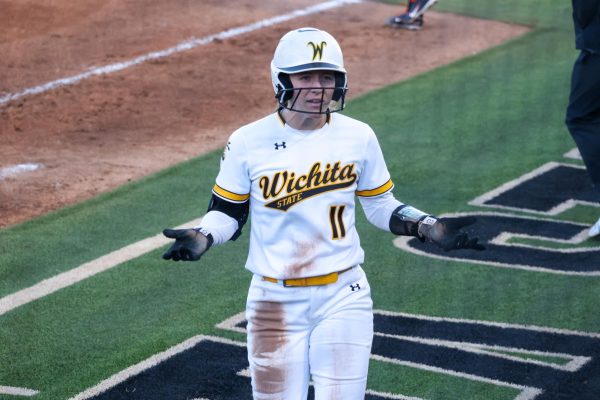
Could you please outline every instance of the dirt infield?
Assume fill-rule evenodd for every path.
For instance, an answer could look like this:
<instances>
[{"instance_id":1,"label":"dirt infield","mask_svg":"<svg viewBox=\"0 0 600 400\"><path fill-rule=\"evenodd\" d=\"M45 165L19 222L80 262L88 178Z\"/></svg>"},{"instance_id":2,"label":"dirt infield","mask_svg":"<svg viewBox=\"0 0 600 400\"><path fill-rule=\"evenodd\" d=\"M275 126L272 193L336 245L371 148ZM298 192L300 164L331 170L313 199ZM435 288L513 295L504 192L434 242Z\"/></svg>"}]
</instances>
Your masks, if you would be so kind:
<instances>
[{"instance_id":1,"label":"dirt infield","mask_svg":"<svg viewBox=\"0 0 600 400\"><path fill-rule=\"evenodd\" d=\"M401 11L401 7L370 2L339 7L201 46L115 72L96 76L31 95L25 95L0 105L0 169L27 163L40 164L41 168L30 172L0 177L0 226L5 227L86 199L187 159L221 147L234 129L273 110L274 103L270 80L269 62L278 39L288 30L302 26L315 26L331 32L341 42L349 72L350 99L375 88L403 79L482 51L523 33L527 28L498 22L472 19L429 10L424 29L418 32L391 29L382 23L386 18ZM191 38L199 38L321 3L316 0L254 2L250 0L212 1L174 0L170 1L114 0L52 0L41 3L31 0L0 0L0 98L59 79L76 75L93 68L125 61L173 46Z\"/></svg>"}]
</instances>

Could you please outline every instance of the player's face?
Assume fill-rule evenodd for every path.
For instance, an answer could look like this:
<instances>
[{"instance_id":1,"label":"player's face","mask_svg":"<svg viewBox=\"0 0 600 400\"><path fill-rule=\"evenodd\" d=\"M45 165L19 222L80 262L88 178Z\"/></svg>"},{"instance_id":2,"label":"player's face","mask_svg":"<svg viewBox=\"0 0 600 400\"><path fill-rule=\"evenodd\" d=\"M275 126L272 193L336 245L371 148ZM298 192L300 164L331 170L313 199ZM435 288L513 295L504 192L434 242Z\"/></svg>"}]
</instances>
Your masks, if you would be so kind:
<instances>
[{"instance_id":1,"label":"player's face","mask_svg":"<svg viewBox=\"0 0 600 400\"><path fill-rule=\"evenodd\" d=\"M316 113L323 112L328 108L332 98L335 86L335 76L333 72L329 71L309 71L290 75L291 82L294 89L302 89L294 91L294 95L290 102L294 103L293 110Z\"/></svg>"}]
</instances>

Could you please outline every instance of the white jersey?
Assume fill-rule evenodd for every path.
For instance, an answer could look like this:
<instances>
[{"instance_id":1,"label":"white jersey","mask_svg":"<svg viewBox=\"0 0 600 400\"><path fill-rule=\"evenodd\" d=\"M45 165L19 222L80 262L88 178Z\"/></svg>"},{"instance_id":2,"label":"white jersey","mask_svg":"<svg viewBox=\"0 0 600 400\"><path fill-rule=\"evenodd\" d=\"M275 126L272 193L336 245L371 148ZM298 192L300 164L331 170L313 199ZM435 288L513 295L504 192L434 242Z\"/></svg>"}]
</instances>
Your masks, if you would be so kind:
<instances>
[{"instance_id":1,"label":"white jersey","mask_svg":"<svg viewBox=\"0 0 600 400\"><path fill-rule=\"evenodd\" d=\"M278 279L284 279L322 275L341 270L363 262L364 255L355 226L355 196L378 196L391 190L393 185L375 134L368 125L340 114L332 114L323 128L312 131L296 130L285 124L277 112L239 129L232 134L225 149L213 193L231 202L243 202L250 199L250 247L246 267L253 273Z\"/></svg>"}]
</instances>

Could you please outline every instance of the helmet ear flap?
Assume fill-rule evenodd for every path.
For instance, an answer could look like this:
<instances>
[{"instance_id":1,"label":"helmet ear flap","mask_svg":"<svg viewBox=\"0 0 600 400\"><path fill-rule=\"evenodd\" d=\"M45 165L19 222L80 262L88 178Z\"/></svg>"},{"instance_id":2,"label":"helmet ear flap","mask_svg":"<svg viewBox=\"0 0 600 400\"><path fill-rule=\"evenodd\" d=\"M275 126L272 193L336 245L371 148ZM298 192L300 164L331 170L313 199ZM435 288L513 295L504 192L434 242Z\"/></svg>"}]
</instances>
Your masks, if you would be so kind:
<instances>
[{"instance_id":1,"label":"helmet ear flap","mask_svg":"<svg viewBox=\"0 0 600 400\"><path fill-rule=\"evenodd\" d=\"M336 88L333 93L332 100L337 101L339 101L345 93L347 80L346 75L342 73L336 71L335 74L335 86Z\"/></svg>"},{"instance_id":2,"label":"helmet ear flap","mask_svg":"<svg viewBox=\"0 0 600 400\"><path fill-rule=\"evenodd\" d=\"M293 86L288 74L283 73L279 73L278 76L281 85L278 85L279 90L277 94L278 98L282 104L290 100L293 96L293 91L288 89L293 89Z\"/></svg>"}]
</instances>

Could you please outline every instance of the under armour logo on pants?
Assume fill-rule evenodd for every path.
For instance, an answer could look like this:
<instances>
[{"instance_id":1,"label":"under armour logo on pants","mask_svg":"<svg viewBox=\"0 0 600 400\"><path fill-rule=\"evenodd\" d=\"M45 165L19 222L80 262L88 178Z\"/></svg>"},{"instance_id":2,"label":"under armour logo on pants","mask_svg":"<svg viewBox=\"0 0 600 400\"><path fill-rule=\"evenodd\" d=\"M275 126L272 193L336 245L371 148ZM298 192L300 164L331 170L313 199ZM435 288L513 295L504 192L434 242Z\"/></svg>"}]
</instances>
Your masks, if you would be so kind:
<instances>
[{"instance_id":1,"label":"under armour logo on pants","mask_svg":"<svg viewBox=\"0 0 600 400\"><path fill-rule=\"evenodd\" d=\"M351 284L350 287L353 292L361 289L359 284L358 283L354 285Z\"/></svg>"}]
</instances>

